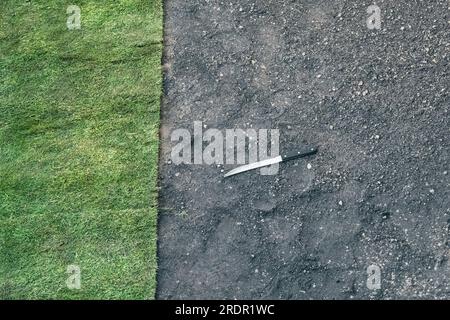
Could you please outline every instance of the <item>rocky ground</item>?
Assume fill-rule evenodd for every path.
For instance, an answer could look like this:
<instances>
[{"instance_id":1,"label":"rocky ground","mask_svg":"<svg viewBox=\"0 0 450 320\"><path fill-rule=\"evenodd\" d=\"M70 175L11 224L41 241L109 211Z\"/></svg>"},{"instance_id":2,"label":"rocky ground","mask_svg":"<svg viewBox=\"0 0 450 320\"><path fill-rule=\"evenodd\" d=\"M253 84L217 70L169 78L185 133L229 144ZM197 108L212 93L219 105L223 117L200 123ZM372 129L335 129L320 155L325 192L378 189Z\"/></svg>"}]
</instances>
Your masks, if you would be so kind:
<instances>
[{"instance_id":1,"label":"rocky ground","mask_svg":"<svg viewBox=\"0 0 450 320\"><path fill-rule=\"evenodd\" d=\"M381 30L369 30L366 24L367 8L373 1L265 0L218 1L214 0L165 0L165 91L163 100L161 137L158 298L330 299L450 298L450 267L449 108L449 2L445 0L389 0L375 2L381 9ZM281 152L305 144L320 145L320 152L315 156L282 164L277 175L263 176L256 171L225 179L222 172L237 166L177 165L171 164L171 131L182 128L192 131L194 121L202 121L208 129L251 128L279 129ZM372 264L381 268L381 290L367 288L367 269Z\"/></svg>"}]
</instances>

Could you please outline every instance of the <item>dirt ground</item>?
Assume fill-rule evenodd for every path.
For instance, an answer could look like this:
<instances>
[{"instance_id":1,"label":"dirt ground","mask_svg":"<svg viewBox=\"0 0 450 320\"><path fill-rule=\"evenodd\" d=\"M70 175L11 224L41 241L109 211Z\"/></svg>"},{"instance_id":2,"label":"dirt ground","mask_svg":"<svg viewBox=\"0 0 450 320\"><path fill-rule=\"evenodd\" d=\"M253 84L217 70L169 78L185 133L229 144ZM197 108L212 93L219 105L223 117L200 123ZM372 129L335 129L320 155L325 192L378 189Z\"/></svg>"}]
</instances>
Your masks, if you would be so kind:
<instances>
[{"instance_id":1,"label":"dirt ground","mask_svg":"<svg viewBox=\"0 0 450 320\"><path fill-rule=\"evenodd\" d=\"M449 2L442 0L411 1L405 0L375 1L381 9L382 30L369 30L366 25L367 8L373 1L269 0L218 1L214 0L165 0L165 89L162 110L160 169L159 262L157 297L161 299L332 299L450 298L450 267L449 108ZM209 128L260 128L280 130L280 148L283 152L305 144L319 145L321 150L315 156L282 164L277 175L261 176L257 170L223 180L223 172L237 166L171 164L171 131L182 128L192 131L194 121L202 121ZM381 290L367 288L367 269L372 264L381 268Z\"/></svg>"}]
</instances>

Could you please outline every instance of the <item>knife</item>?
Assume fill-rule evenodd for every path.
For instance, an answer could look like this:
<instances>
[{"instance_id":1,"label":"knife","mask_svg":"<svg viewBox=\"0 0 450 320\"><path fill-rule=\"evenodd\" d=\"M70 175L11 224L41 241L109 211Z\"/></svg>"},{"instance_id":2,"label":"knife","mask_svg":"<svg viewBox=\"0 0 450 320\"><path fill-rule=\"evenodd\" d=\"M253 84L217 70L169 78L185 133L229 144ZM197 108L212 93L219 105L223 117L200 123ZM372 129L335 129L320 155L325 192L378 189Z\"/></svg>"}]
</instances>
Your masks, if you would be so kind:
<instances>
[{"instance_id":1,"label":"knife","mask_svg":"<svg viewBox=\"0 0 450 320\"><path fill-rule=\"evenodd\" d=\"M278 157L271 158L264 160L245 165L241 166L230 171L223 176L228 177L241 173L255 169L267 166L278 163L296 159L308 156L317 153L319 147L314 147L308 146L310 147L305 147L298 151L293 152L277 156Z\"/></svg>"}]
</instances>

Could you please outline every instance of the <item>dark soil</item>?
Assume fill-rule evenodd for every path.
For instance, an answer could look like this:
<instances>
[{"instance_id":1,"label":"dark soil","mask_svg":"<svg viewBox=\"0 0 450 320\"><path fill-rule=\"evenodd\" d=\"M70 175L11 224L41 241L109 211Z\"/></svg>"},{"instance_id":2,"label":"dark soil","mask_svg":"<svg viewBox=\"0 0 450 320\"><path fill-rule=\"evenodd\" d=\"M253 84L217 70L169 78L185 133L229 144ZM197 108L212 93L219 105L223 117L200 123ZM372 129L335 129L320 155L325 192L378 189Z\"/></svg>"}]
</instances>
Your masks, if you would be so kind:
<instances>
[{"instance_id":1,"label":"dark soil","mask_svg":"<svg viewBox=\"0 0 450 320\"><path fill-rule=\"evenodd\" d=\"M375 1L381 8L382 30L368 30L366 24L367 8L373 1L267 0L216 1L212 0L166 0L165 5L165 95L163 100L161 137L158 299L236 298L241 299L376 298L450 298L450 267L449 108L449 2L445 0L403 0ZM170 163L171 131L182 128L192 130L194 121L203 121L208 128L263 128L280 130L280 150L290 150L302 144L320 145L320 152L315 156L282 164L278 175L262 177L257 170L223 180L223 172L236 166L174 165ZM368 265L379 265L382 273L382 290L369 290L366 285Z\"/></svg>"}]
</instances>

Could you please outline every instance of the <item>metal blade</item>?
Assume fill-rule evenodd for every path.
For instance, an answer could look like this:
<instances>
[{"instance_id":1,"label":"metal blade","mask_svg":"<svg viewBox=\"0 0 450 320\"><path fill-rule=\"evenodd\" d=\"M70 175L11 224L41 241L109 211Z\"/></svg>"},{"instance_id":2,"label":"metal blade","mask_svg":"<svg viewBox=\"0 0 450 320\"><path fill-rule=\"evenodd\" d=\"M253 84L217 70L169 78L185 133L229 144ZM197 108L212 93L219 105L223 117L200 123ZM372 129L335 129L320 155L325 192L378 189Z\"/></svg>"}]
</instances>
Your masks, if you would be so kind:
<instances>
[{"instance_id":1,"label":"metal blade","mask_svg":"<svg viewBox=\"0 0 450 320\"><path fill-rule=\"evenodd\" d=\"M264 160L253 163L246 165L241 166L230 171L223 176L227 177L235 175L244 172L266 166L281 162L282 161L282 157L281 156L277 156L277 157Z\"/></svg>"}]
</instances>

